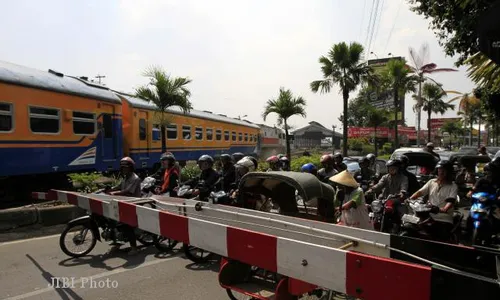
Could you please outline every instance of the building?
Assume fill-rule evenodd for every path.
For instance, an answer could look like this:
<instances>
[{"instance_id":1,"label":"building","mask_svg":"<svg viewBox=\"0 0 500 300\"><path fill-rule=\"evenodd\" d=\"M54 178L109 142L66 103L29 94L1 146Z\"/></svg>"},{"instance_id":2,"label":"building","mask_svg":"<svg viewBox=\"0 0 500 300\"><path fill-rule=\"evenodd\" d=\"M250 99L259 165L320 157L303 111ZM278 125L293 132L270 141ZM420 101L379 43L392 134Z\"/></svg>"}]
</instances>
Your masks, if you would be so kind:
<instances>
[{"instance_id":1,"label":"building","mask_svg":"<svg viewBox=\"0 0 500 300\"><path fill-rule=\"evenodd\" d=\"M258 155L262 157L266 157L272 155L274 155L285 152L286 146L285 131L279 128L268 126L264 124L258 124L260 131L257 148L258 148Z\"/></svg>"},{"instance_id":2,"label":"building","mask_svg":"<svg viewBox=\"0 0 500 300\"><path fill-rule=\"evenodd\" d=\"M293 136L293 146L295 149L306 148L304 149L316 148L320 148L322 145L322 141L326 138L333 138L333 143L335 146L335 148L340 148L340 143L342 139L342 134L335 132L332 130L325 127L319 123L314 121L312 121L306 126L298 129L291 132Z\"/></svg>"}]
</instances>

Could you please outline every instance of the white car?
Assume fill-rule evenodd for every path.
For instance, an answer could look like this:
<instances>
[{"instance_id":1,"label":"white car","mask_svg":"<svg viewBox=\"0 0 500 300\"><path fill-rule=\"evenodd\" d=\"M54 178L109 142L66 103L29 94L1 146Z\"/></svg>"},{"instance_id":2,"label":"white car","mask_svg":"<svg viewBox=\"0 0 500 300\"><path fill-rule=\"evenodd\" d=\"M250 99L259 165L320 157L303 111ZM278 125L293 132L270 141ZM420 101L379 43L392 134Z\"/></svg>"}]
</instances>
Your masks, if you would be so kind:
<instances>
[{"instance_id":1,"label":"white car","mask_svg":"<svg viewBox=\"0 0 500 300\"><path fill-rule=\"evenodd\" d=\"M422 152L424 151L423 148L409 147L407 148L402 148L396 149L393 153L390 158L391 160L400 158L404 153L411 152Z\"/></svg>"}]
</instances>

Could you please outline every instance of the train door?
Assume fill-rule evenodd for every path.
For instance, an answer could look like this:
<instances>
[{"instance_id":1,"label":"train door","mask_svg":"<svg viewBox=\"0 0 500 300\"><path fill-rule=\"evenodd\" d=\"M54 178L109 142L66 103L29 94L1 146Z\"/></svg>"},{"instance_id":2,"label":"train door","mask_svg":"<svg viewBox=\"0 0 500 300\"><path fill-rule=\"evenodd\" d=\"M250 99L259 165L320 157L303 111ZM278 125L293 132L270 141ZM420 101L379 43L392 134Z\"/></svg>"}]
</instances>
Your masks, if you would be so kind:
<instances>
[{"instance_id":1,"label":"train door","mask_svg":"<svg viewBox=\"0 0 500 300\"><path fill-rule=\"evenodd\" d=\"M117 145L117 139L118 137L117 132L121 129L117 127L117 122L113 121L113 117L115 113L115 107L111 105L101 104L102 109L103 108L101 128L101 149L102 160L106 161L115 160L117 159L118 152Z\"/></svg>"},{"instance_id":2,"label":"train door","mask_svg":"<svg viewBox=\"0 0 500 300\"><path fill-rule=\"evenodd\" d=\"M148 130L148 119L149 121L148 114L150 114L146 111L139 110L138 132L139 134L138 138L139 142L139 157L142 161L143 160L149 159L151 147L150 142L150 133L149 135L150 130ZM141 166L145 164L141 162Z\"/></svg>"}]
</instances>

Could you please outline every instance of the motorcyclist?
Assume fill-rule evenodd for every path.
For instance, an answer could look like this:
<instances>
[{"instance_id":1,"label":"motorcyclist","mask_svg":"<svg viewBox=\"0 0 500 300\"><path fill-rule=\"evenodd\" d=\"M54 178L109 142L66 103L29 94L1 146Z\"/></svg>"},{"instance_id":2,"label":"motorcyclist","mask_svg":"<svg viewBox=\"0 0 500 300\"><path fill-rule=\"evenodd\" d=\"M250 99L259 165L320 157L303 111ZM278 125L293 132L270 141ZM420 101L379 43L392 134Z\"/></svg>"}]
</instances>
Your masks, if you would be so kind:
<instances>
[{"instance_id":1,"label":"motorcyclist","mask_svg":"<svg viewBox=\"0 0 500 300\"><path fill-rule=\"evenodd\" d=\"M118 195L132 197L141 197L141 180L134 171L135 169L135 164L134 160L129 157L123 157L120 162L120 168L121 172L124 176L124 178L120 184L110 189L108 193L112 195ZM135 233L133 228L126 224L122 224L123 232L127 237L129 241L131 248L129 252L130 256L131 255L137 254L137 245ZM117 250L120 246L119 243L118 245L114 245L111 251Z\"/></svg>"},{"instance_id":2,"label":"motorcyclist","mask_svg":"<svg viewBox=\"0 0 500 300\"><path fill-rule=\"evenodd\" d=\"M290 171L290 163L288 157L284 156L279 159L280 161L281 167L283 171Z\"/></svg>"},{"instance_id":3,"label":"motorcyclist","mask_svg":"<svg viewBox=\"0 0 500 300\"><path fill-rule=\"evenodd\" d=\"M378 178L380 174L380 169L378 163L377 165L376 155L372 153L369 153L366 157L369 161L369 167L372 171L375 177Z\"/></svg>"},{"instance_id":4,"label":"motorcyclist","mask_svg":"<svg viewBox=\"0 0 500 300\"><path fill-rule=\"evenodd\" d=\"M359 161L359 163L360 169L354 173L354 177L359 183L359 180L366 181L371 181L374 177L374 173L370 167L370 163L368 158L364 157Z\"/></svg>"},{"instance_id":5,"label":"motorcyclist","mask_svg":"<svg viewBox=\"0 0 500 300\"><path fill-rule=\"evenodd\" d=\"M406 155L402 155L399 159L401 160L401 173L408 178L408 195L412 195L420 189L420 185L417 179L416 175L408 171L407 169L409 165L409 159Z\"/></svg>"},{"instance_id":6,"label":"motorcyclist","mask_svg":"<svg viewBox=\"0 0 500 300\"><path fill-rule=\"evenodd\" d=\"M161 156L161 163L163 168L165 169L162 186L156 189L155 192L157 194L163 194L168 192L171 197L177 196L176 189L178 185L180 174L178 169L175 165L176 161L175 157L171 154L166 153Z\"/></svg>"},{"instance_id":7,"label":"motorcyclist","mask_svg":"<svg viewBox=\"0 0 500 300\"><path fill-rule=\"evenodd\" d=\"M434 151L434 144L432 142L428 142L430 143L427 143L423 150L426 152L430 153L431 154L437 158L439 161L440 159L440 155L435 152Z\"/></svg>"},{"instance_id":8,"label":"motorcyclist","mask_svg":"<svg viewBox=\"0 0 500 300\"><path fill-rule=\"evenodd\" d=\"M240 152L237 152L232 154L233 163L235 164L239 161L244 157L246 156L244 154Z\"/></svg>"},{"instance_id":9,"label":"motorcyclist","mask_svg":"<svg viewBox=\"0 0 500 300\"><path fill-rule=\"evenodd\" d=\"M308 164L304 164L301 168L301 172L305 173L309 173L314 175L317 176L318 176L318 174L316 166L312 163L306 163Z\"/></svg>"},{"instance_id":10,"label":"motorcyclist","mask_svg":"<svg viewBox=\"0 0 500 300\"><path fill-rule=\"evenodd\" d=\"M201 174L198 176L184 183L192 188L196 188L193 193L193 197L199 195L202 201L207 199L219 178L219 174L213 169L214 160L211 156L207 155L202 155L198 160L198 165L201 170Z\"/></svg>"},{"instance_id":11,"label":"motorcyclist","mask_svg":"<svg viewBox=\"0 0 500 300\"><path fill-rule=\"evenodd\" d=\"M343 172L341 171L347 170L347 166L344 162L343 164L343 158L342 154L338 153L335 153L333 156L334 163L334 167L338 173Z\"/></svg>"},{"instance_id":12,"label":"motorcyclist","mask_svg":"<svg viewBox=\"0 0 500 300\"><path fill-rule=\"evenodd\" d=\"M470 198L473 193L480 192L496 193L498 197L500 194L500 157L493 160L485 165L483 169L485 176L479 179L475 184L471 191L466 195Z\"/></svg>"},{"instance_id":13,"label":"motorcyclist","mask_svg":"<svg viewBox=\"0 0 500 300\"><path fill-rule=\"evenodd\" d=\"M141 197L141 180L138 175L134 172L135 170L135 162L129 157L123 157L120 162L120 168L121 172L124 176L124 179L116 186L111 188L108 193L112 195L116 195L132 197Z\"/></svg>"},{"instance_id":14,"label":"motorcyclist","mask_svg":"<svg viewBox=\"0 0 500 300\"><path fill-rule=\"evenodd\" d=\"M425 185L409 198L413 200L422 197L428 196L430 204L439 208L439 213L431 214L432 218L436 221L433 226L433 236L441 240L447 240L453 225L453 210L454 204L457 198L458 186L453 181L453 164L448 161L440 161L436 167L438 172L437 178L429 180Z\"/></svg>"},{"instance_id":15,"label":"motorcyclist","mask_svg":"<svg viewBox=\"0 0 500 300\"><path fill-rule=\"evenodd\" d=\"M318 177L321 181L326 182L328 182L330 177L334 176L338 173L336 169L334 167L334 161L332 156L328 154L321 156L320 161L321 164L323 168L321 168L318 172Z\"/></svg>"},{"instance_id":16,"label":"motorcyclist","mask_svg":"<svg viewBox=\"0 0 500 300\"><path fill-rule=\"evenodd\" d=\"M282 171L280 164L280 159L278 158L279 157L274 155L267 158L266 161L269 165L269 169L266 171Z\"/></svg>"},{"instance_id":17,"label":"motorcyclist","mask_svg":"<svg viewBox=\"0 0 500 300\"><path fill-rule=\"evenodd\" d=\"M236 181L236 170L232 160L231 156L227 154L222 154L220 158L222 163L222 167L221 174L222 178L220 186L220 190L222 190L226 192L227 193L233 188Z\"/></svg>"},{"instance_id":18,"label":"motorcyclist","mask_svg":"<svg viewBox=\"0 0 500 300\"><path fill-rule=\"evenodd\" d=\"M408 189L408 178L400 172L401 166L401 162L396 159L394 160L389 160L386 165L388 169L388 174L384 175L377 184L368 190L366 194L370 194L374 192L378 193L382 191L382 197L386 198L390 195L400 195L403 199L407 193Z\"/></svg>"}]
</instances>

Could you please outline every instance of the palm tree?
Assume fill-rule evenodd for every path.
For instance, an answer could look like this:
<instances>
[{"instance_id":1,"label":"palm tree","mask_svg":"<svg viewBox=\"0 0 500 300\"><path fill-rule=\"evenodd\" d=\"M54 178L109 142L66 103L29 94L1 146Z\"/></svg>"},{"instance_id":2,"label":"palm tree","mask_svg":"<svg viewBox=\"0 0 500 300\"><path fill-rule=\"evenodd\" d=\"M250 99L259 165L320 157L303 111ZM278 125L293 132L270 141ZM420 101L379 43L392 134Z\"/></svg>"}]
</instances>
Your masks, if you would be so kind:
<instances>
[{"instance_id":1,"label":"palm tree","mask_svg":"<svg viewBox=\"0 0 500 300\"><path fill-rule=\"evenodd\" d=\"M377 157L378 153L377 132L377 128L386 124L389 122L389 112L386 110L382 109L378 109L374 107L372 107L368 110L367 119L367 125L374 128L374 138L375 154Z\"/></svg>"},{"instance_id":2,"label":"palm tree","mask_svg":"<svg viewBox=\"0 0 500 300\"><path fill-rule=\"evenodd\" d=\"M447 102L443 101L443 97L447 95L442 89L440 85L429 83L425 83L423 87L422 96L421 98L423 107L422 105L423 110L427 112L428 116L428 125L427 123L428 131L428 141L431 142L431 117L432 113L439 114L443 115L447 110L456 108L454 107L456 106Z\"/></svg>"},{"instance_id":3,"label":"palm tree","mask_svg":"<svg viewBox=\"0 0 500 300\"><path fill-rule=\"evenodd\" d=\"M459 110L458 114L462 116L464 123L469 125L469 146L473 146L472 145L473 125L480 116L481 100L472 93L462 93L455 91L446 91L446 93L451 94L457 94L460 95L450 100L449 102L459 100Z\"/></svg>"},{"instance_id":4,"label":"palm tree","mask_svg":"<svg viewBox=\"0 0 500 300\"><path fill-rule=\"evenodd\" d=\"M452 141L451 137L454 137L456 142L457 137L459 134L463 134L464 132L463 126L461 121L446 121L440 129L442 133L444 132L448 132L450 136L450 147L452 143Z\"/></svg>"},{"instance_id":5,"label":"palm tree","mask_svg":"<svg viewBox=\"0 0 500 300\"><path fill-rule=\"evenodd\" d=\"M383 84L387 90L392 90L394 98L394 120L395 142L395 149L399 148L398 127L398 117L400 100L400 96L403 96L410 92L415 92L415 86L419 79L418 75L413 75L411 69L406 65L406 61L403 59L391 59L387 64L385 68L382 72Z\"/></svg>"},{"instance_id":6,"label":"palm tree","mask_svg":"<svg viewBox=\"0 0 500 300\"><path fill-rule=\"evenodd\" d=\"M417 115L417 145L418 147L420 142L421 120L421 111L423 106L422 95L422 83L429 80L436 83L433 79L424 75L433 73L444 72L453 72L459 70L448 68L437 68L437 65L435 63L429 62L429 47L427 43L421 44L421 47L418 54L413 47L409 48L410 57L414 65L410 67L415 74L419 77L418 86L418 92L416 109Z\"/></svg>"},{"instance_id":7,"label":"palm tree","mask_svg":"<svg viewBox=\"0 0 500 300\"><path fill-rule=\"evenodd\" d=\"M478 52L467 60L466 63L469 63L470 65L467 71L469 77L479 86L487 89L491 91L500 91L500 65L497 64L480 52Z\"/></svg>"},{"instance_id":8,"label":"palm tree","mask_svg":"<svg viewBox=\"0 0 500 300\"><path fill-rule=\"evenodd\" d=\"M136 89L136 96L144 99L155 104L160 121L161 133L162 152L166 152L166 131L165 126L169 124L166 114L167 110L171 107L179 107L184 113L188 113L192 109L192 105L189 99L191 93L187 86L192 80L184 77L172 77L165 72L162 68L153 65L142 74L150 80L149 84L140 87Z\"/></svg>"},{"instance_id":9,"label":"palm tree","mask_svg":"<svg viewBox=\"0 0 500 300\"><path fill-rule=\"evenodd\" d=\"M285 131L287 157L291 160L290 142L289 135L289 126L287 122L290 117L295 115L299 115L306 118L305 105L306 107L306 102L301 96L295 97L290 89L286 89L281 87L279 91L279 95L277 99L271 99L267 101L264 111L262 115L264 122L268 115L272 113L277 114L278 118L278 125L283 127Z\"/></svg>"},{"instance_id":10,"label":"palm tree","mask_svg":"<svg viewBox=\"0 0 500 300\"><path fill-rule=\"evenodd\" d=\"M310 83L310 87L313 92L329 93L333 85L338 84L343 98L343 155L347 157L348 122L349 118L348 113L348 106L349 94L356 89L363 79L369 77L372 73L371 69L366 63L362 61L363 46L361 44L354 42L348 45L344 42L332 45L332 47L326 56L320 56L319 61L323 75L323 79L314 81Z\"/></svg>"}]
</instances>

